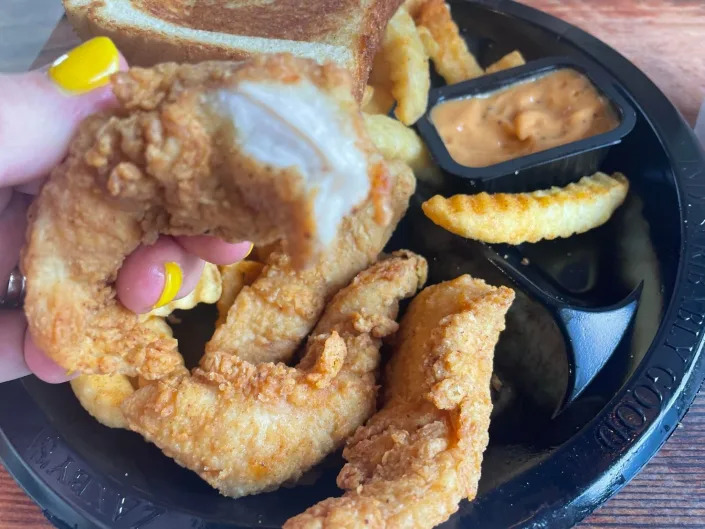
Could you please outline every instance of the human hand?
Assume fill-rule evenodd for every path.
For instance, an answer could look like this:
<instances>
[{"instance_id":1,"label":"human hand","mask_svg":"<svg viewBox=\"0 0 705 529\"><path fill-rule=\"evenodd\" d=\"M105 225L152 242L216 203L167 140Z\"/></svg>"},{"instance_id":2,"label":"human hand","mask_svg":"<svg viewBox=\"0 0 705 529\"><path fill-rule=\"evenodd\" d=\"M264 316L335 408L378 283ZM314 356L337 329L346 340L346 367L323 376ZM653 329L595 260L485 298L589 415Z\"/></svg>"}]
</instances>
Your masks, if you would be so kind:
<instances>
[{"instance_id":1,"label":"human hand","mask_svg":"<svg viewBox=\"0 0 705 529\"><path fill-rule=\"evenodd\" d=\"M69 143L81 120L88 115L111 107L115 102L108 83L111 74L126 67L126 62L109 39L101 37L88 41L57 60L50 68L16 75L0 75L0 298L4 295L10 273L18 264L20 250L24 243L27 207L48 174L65 156ZM198 283L205 260L217 264L228 264L245 258L253 246L249 243L229 244L208 236L175 238L162 236L154 245L140 248L125 260L116 284L118 297L125 307L137 313L145 313L156 307L189 294ZM46 382L59 383L68 379L65 371L41 352L26 331L26 322L22 310L0 310L0 382L24 376L32 372Z\"/></svg>"}]
</instances>

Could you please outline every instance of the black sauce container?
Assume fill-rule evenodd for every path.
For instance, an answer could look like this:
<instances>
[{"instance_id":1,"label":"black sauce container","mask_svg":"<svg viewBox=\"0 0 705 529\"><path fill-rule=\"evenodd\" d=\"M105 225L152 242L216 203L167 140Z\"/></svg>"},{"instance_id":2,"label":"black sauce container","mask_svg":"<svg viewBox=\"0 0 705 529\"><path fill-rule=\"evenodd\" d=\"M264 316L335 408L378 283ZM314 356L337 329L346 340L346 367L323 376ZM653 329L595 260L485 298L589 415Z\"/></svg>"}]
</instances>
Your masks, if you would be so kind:
<instances>
[{"instance_id":1,"label":"black sauce container","mask_svg":"<svg viewBox=\"0 0 705 529\"><path fill-rule=\"evenodd\" d=\"M463 82L430 90L428 109L416 124L434 159L445 172L445 185L462 191L523 192L555 186L562 186L596 172L606 157L611 147L619 143L635 127L636 113L617 88L618 82L596 64L576 57L550 57L526 63L527 64ZM612 130L580 140L485 167L468 167L457 162L452 158L431 119L431 113L435 106L446 101L484 95L510 88L514 85L544 76L560 69L571 69L586 76L601 95L609 101L620 124Z\"/></svg>"}]
</instances>

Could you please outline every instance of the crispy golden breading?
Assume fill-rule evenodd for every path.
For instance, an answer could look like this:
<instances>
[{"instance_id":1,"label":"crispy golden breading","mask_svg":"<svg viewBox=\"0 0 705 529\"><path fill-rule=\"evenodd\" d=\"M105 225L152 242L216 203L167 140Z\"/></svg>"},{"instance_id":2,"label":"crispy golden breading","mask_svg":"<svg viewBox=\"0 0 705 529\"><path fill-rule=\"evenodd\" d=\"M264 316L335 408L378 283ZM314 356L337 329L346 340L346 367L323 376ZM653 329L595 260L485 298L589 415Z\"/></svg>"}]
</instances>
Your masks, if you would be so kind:
<instances>
[{"instance_id":1,"label":"crispy golden breading","mask_svg":"<svg viewBox=\"0 0 705 529\"><path fill-rule=\"evenodd\" d=\"M218 327L226 321L228 311L235 302L236 297L244 287L252 284L257 278L263 270L264 264L256 261L248 260L244 260L236 263L219 267L222 280L222 294L216 303L218 311L218 318L216 322L216 327Z\"/></svg>"},{"instance_id":2,"label":"crispy golden breading","mask_svg":"<svg viewBox=\"0 0 705 529\"><path fill-rule=\"evenodd\" d=\"M523 65L524 65L526 61L520 51L515 50L501 58L486 69L486 73L489 74Z\"/></svg>"},{"instance_id":3,"label":"crispy golden breading","mask_svg":"<svg viewBox=\"0 0 705 529\"><path fill-rule=\"evenodd\" d=\"M402 321L395 340L397 345L387 370L384 407L350 438L343 453L347 463L338 475L338 486L346 491L342 497L325 500L286 522L283 529L311 529L394 528L421 529L432 528L448 519L463 498L472 499L476 495L483 453L487 445L491 409L490 382L492 373L494 347L505 324L505 315L514 297L513 291L505 287L496 288L466 275L451 281L428 287L414 299Z\"/></svg>"},{"instance_id":4,"label":"crispy golden breading","mask_svg":"<svg viewBox=\"0 0 705 529\"><path fill-rule=\"evenodd\" d=\"M334 117L334 130L356 139L355 145L364 156L371 197L381 225L389 208L388 168L366 135L358 105L351 92L350 77L341 69L286 55L268 55L239 63L215 62L192 65L161 64L151 69L134 69L114 75L113 88L119 104L117 109L86 119L72 142L67 160L54 171L32 205L21 267L27 279L27 294L24 307L33 339L50 357L68 371L89 374L123 374L155 379L183 368L175 339L166 338L141 325L141 319L120 305L115 295L114 281L124 258L142 243L153 243L160 233L183 235L208 233L230 241L249 240L261 245L285 238L287 251L297 266L320 256L314 203L320 188L308 186L296 166L277 169L250 156L233 141L233 117L214 110L207 94L217 96L248 83L289 85L300 82L324 98Z\"/></svg>"},{"instance_id":5,"label":"crispy golden breading","mask_svg":"<svg viewBox=\"0 0 705 529\"><path fill-rule=\"evenodd\" d=\"M409 199L415 188L415 179L409 167L402 162L392 161L388 163L391 188L391 222L381 226L376 220L376 208L372 200L344 219L333 244L308 267L301 270L295 269L286 255L275 249L266 256L264 269L252 285L243 288L228 312L226 324L218 327L206 348L206 355L235 355L252 363L289 361L307 334L311 331L329 299L358 273L374 262L391 236L397 224L407 210Z\"/></svg>"},{"instance_id":6,"label":"crispy golden breading","mask_svg":"<svg viewBox=\"0 0 705 529\"><path fill-rule=\"evenodd\" d=\"M430 75L428 58L412 17L405 9L401 8L395 14L388 23L382 43L381 52L388 65L391 84L391 92L397 102L394 114L404 125L410 125L416 122L426 111L430 86Z\"/></svg>"},{"instance_id":7,"label":"crispy golden breading","mask_svg":"<svg viewBox=\"0 0 705 529\"><path fill-rule=\"evenodd\" d=\"M135 389L130 378L124 375L117 374L115 375L81 375L70 381L71 388L85 410L99 422L107 427L116 428L128 428L121 410L121 405L126 398L133 394Z\"/></svg>"},{"instance_id":8,"label":"crispy golden breading","mask_svg":"<svg viewBox=\"0 0 705 529\"><path fill-rule=\"evenodd\" d=\"M142 317L151 321L155 315L166 316L176 309L188 310L200 302L210 303L217 302L219 313L215 334L207 349L217 356L238 353L241 358L255 362L288 360L314 325L329 297L355 274L374 260L386 243L398 221L406 211L408 200L414 189L414 180L407 166L393 162L390 166L394 187L392 199L393 219L389 225L381 226L374 221L374 206L370 203L344 221L340 237L331 252L327 253L313 268L297 271L291 267L287 257L279 252L271 252L265 256L267 264L245 261L222 267L217 279L212 273L217 267L207 263L200 281L192 294L153 311ZM81 375L72 386L82 405L100 422L111 427L126 427L119 405L132 392L128 391L129 377L122 375L109 376L103 380L101 376ZM232 330L223 327L227 314L242 292L232 316ZM220 300L213 297L222 290ZM172 335L164 332L164 337Z\"/></svg>"},{"instance_id":9,"label":"crispy golden breading","mask_svg":"<svg viewBox=\"0 0 705 529\"><path fill-rule=\"evenodd\" d=\"M623 174L617 173L611 176L599 172L562 188L554 187L529 193L508 194L504 193L491 194L481 193L474 195L457 195L447 198L436 195L422 205L423 211L433 222L457 235L490 243L518 244L570 236L577 233L582 233L604 224L625 199L629 188L629 182Z\"/></svg>"},{"instance_id":10,"label":"crispy golden breading","mask_svg":"<svg viewBox=\"0 0 705 529\"><path fill-rule=\"evenodd\" d=\"M431 56L437 71L449 85L484 75L484 70L480 67L475 58L469 51L466 43L460 34L458 27L452 18L449 5L443 0L426 0L418 9L418 13L415 17L417 25L426 27L438 47L426 46L427 53L436 50Z\"/></svg>"},{"instance_id":11,"label":"crispy golden breading","mask_svg":"<svg viewBox=\"0 0 705 529\"><path fill-rule=\"evenodd\" d=\"M136 379L122 374L106 375L80 375L70 381L71 388L81 404L97 421L106 426L116 428L128 428L120 407L123 401L133 393L138 384ZM166 338L172 337L171 329L163 319L176 310L189 310L201 303L215 303L221 295L222 285L221 276L216 265L206 263L198 283L190 294L140 316L145 323L157 333Z\"/></svg>"},{"instance_id":12,"label":"crispy golden breading","mask_svg":"<svg viewBox=\"0 0 705 529\"><path fill-rule=\"evenodd\" d=\"M347 286L335 295L309 339L306 354L296 368L270 363L255 365L232 355L217 355L205 358L192 374L165 378L151 383L140 389L124 402L123 410L131 429L141 434L182 465L194 471L223 494L235 497L274 489L286 481L294 480L334 450L375 411L377 384L375 375L379 364L381 339L395 332L399 300L413 295L426 280L426 261L412 252L399 252L363 271Z\"/></svg>"},{"instance_id":13,"label":"crispy golden breading","mask_svg":"<svg viewBox=\"0 0 705 529\"><path fill-rule=\"evenodd\" d=\"M88 374L78 376L70 381L71 388L83 408L100 423L110 428L128 428L127 423L121 410L121 406L125 399L132 395L138 386L138 381L136 377L131 377L121 374ZM163 317L153 316L144 319L144 325L157 334L167 339L173 336L171 329Z\"/></svg>"}]
</instances>

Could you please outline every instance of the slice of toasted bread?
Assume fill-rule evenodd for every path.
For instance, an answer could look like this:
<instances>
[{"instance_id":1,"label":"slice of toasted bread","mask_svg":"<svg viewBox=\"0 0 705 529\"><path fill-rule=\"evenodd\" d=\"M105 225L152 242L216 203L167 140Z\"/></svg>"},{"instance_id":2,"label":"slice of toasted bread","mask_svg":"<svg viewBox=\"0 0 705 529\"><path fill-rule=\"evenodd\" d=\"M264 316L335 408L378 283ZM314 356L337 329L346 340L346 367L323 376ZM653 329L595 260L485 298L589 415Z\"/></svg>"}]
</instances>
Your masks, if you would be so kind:
<instances>
[{"instance_id":1,"label":"slice of toasted bread","mask_svg":"<svg viewBox=\"0 0 705 529\"><path fill-rule=\"evenodd\" d=\"M289 52L295 55L314 59L320 62L332 61L348 69L354 78L358 97L361 98L377 47L389 19L400 5L402 0L63 0L69 20L82 39L105 34L114 41L131 64L145 66L167 61L194 62L211 59L229 59L238 60L257 53Z\"/></svg>"}]
</instances>

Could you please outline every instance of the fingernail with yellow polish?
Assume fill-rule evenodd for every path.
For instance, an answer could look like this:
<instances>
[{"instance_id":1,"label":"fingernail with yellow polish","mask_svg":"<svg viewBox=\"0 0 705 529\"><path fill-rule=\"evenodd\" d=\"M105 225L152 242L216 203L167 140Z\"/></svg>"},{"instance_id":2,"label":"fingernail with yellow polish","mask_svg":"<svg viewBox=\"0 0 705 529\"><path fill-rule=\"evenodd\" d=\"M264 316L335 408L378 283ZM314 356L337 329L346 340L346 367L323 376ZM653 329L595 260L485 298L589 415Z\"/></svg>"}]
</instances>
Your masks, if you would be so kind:
<instances>
[{"instance_id":1,"label":"fingernail with yellow polish","mask_svg":"<svg viewBox=\"0 0 705 529\"><path fill-rule=\"evenodd\" d=\"M250 243L250 247L249 249L242 258L242 260L246 259L252 252L254 247L254 244L252 243Z\"/></svg>"},{"instance_id":2,"label":"fingernail with yellow polish","mask_svg":"<svg viewBox=\"0 0 705 529\"><path fill-rule=\"evenodd\" d=\"M154 306L155 309L163 306L171 302L177 295L182 285L183 277L182 270L178 263L172 262L167 262L164 266L165 271L164 276L164 287L160 297L156 304Z\"/></svg>"},{"instance_id":3,"label":"fingernail with yellow polish","mask_svg":"<svg viewBox=\"0 0 705 529\"><path fill-rule=\"evenodd\" d=\"M106 37L97 37L83 43L57 59L48 70L49 77L61 88L72 93L79 94L87 92L109 83L109 76L118 71L120 60L118 50L112 41Z\"/></svg>"}]
</instances>

